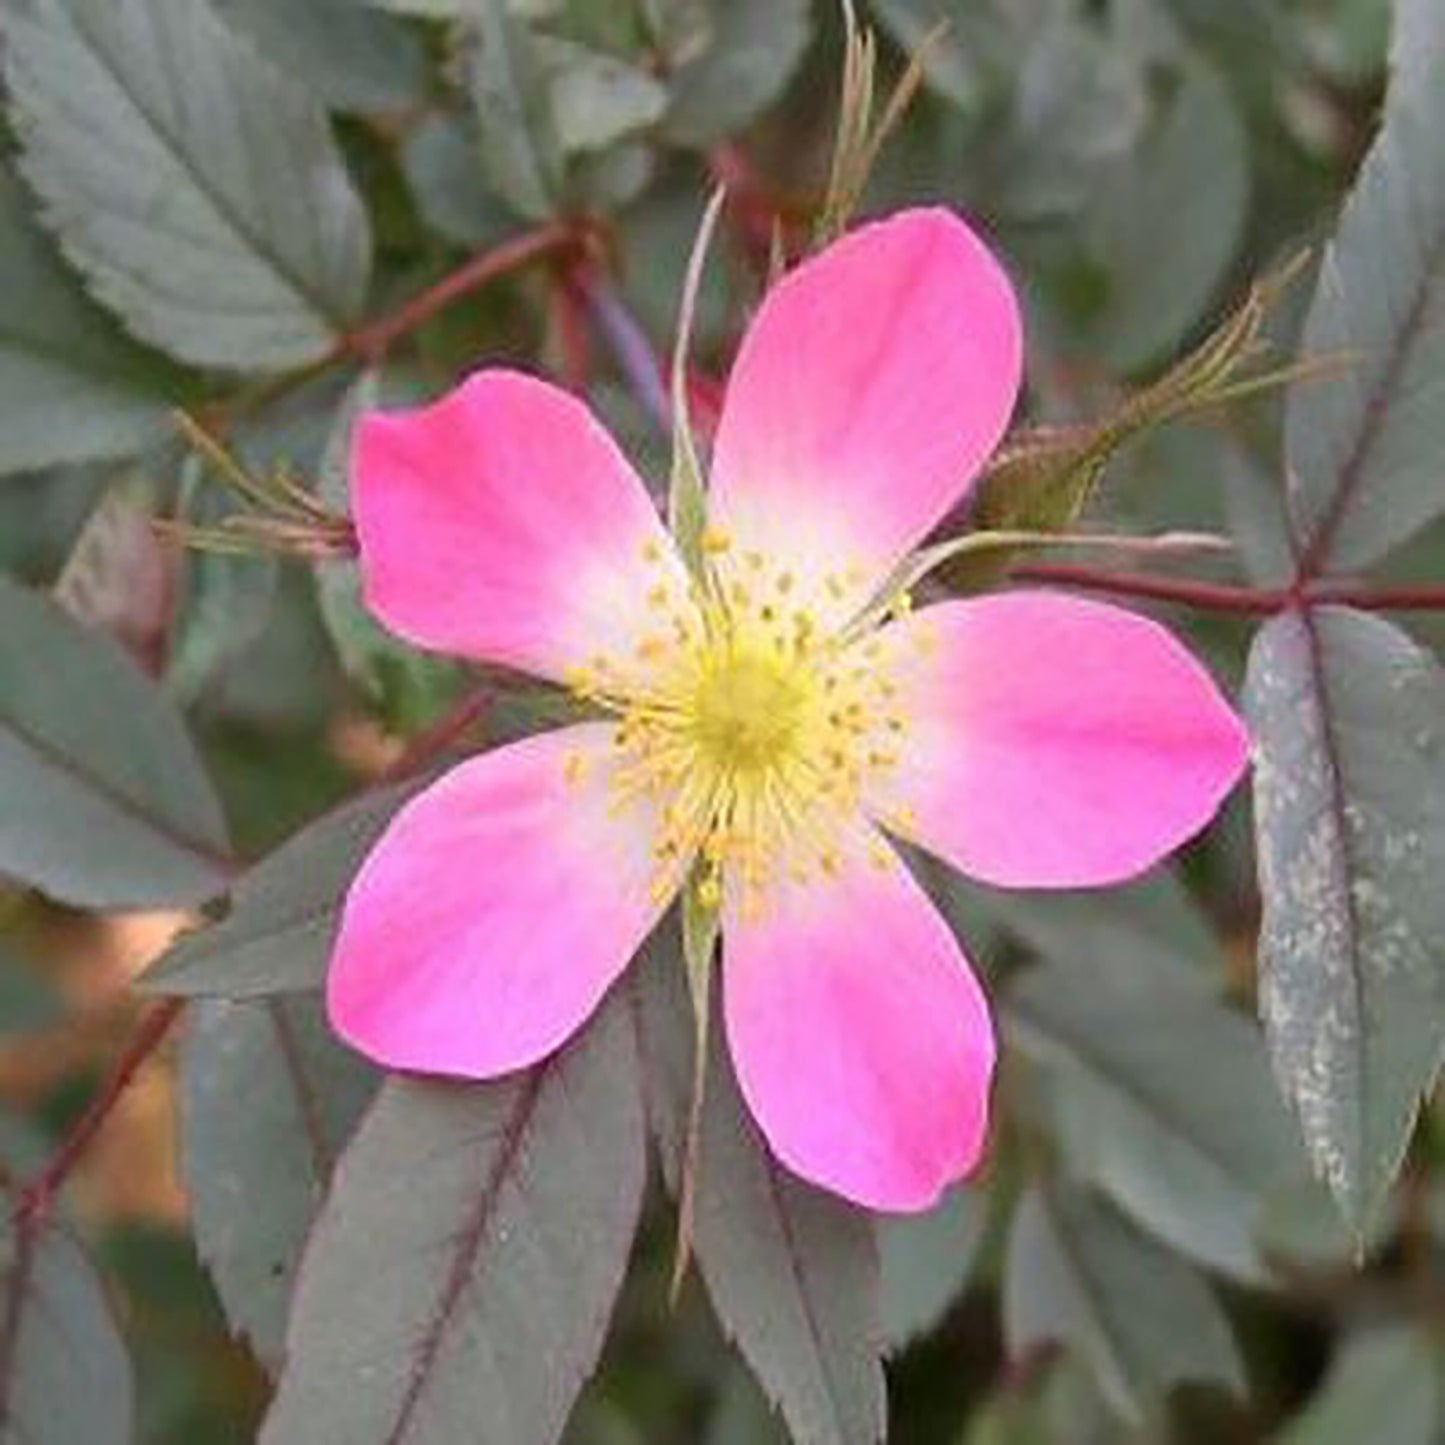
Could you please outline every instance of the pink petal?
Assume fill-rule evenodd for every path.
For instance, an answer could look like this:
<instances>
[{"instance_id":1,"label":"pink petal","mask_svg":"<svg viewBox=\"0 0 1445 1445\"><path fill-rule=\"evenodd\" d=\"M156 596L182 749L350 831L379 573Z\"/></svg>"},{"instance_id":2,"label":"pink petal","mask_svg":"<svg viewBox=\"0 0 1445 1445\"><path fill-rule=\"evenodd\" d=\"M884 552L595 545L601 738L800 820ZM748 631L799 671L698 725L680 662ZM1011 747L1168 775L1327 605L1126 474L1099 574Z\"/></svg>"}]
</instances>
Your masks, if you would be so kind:
<instances>
[{"instance_id":1,"label":"pink petal","mask_svg":"<svg viewBox=\"0 0 1445 1445\"><path fill-rule=\"evenodd\" d=\"M610 782L613 727L599 722L535 736L467 761L404 807L361 868L348 893L328 979L328 1007L333 1027L360 1051L387 1066L480 1079L531 1064L560 1046L590 1015L651 929L667 900L654 889L658 876L650 851L654 814L641 799L622 807Z\"/></svg>"},{"instance_id":2,"label":"pink petal","mask_svg":"<svg viewBox=\"0 0 1445 1445\"><path fill-rule=\"evenodd\" d=\"M976 1163L984 1143L995 1044L985 998L950 930L891 850L876 842L845 862L838 877L769 892L756 919L740 918L732 908L724 929L724 997L728 1038L742 1092L776 1156L794 1173L870 1208L901 1211L923 1210Z\"/></svg>"},{"instance_id":3,"label":"pink petal","mask_svg":"<svg viewBox=\"0 0 1445 1445\"><path fill-rule=\"evenodd\" d=\"M944 209L911 210L855 231L788 275L767 295L744 340L729 383L712 459L712 519L747 548L796 563L804 576L824 565L841 577L855 573L854 592L864 592L957 502L1001 438L1012 412L1021 378L1021 321L1011 284L993 256L966 223Z\"/></svg>"},{"instance_id":4,"label":"pink petal","mask_svg":"<svg viewBox=\"0 0 1445 1445\"><path fill-rule=\"evenodd\" d=\"M931 607L879 634L901 690L897 711L908 720L897 751L900 765L872 778L867 805L877 815L972 876L1006 887L1073 887L1115 882L1142 872L1205 827L1246 768L1249 742L1243 725L1200 663L1159 624L1121 609L1061 595L1023 591Z\"/></svg>"},{"instance_id":5,"label":"pink petal","mask_svg":"<svg viewBox=\"0 0 1445 1445\"><path fill-rule=\"evenodd\" d=\"M416 643L558 678L601 652L628 659L659 613L646 599L660 584L670 591L669 605L683 605L685 575L643 485L611 439L582 403L555 387L520 373L490 369L477 373L442 400L419 409L366 415L359 424L354 450L352 494L367 604L391 630Z\"/></svg>"}]
</instances>

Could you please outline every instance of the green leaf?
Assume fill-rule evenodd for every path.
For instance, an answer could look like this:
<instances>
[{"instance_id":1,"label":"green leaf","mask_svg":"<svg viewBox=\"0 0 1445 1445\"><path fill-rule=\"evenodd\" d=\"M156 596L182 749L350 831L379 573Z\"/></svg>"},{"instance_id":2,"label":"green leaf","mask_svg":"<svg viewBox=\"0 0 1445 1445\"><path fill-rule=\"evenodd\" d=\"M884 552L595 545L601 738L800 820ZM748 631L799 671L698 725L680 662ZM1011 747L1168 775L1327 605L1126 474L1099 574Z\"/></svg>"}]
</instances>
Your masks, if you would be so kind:
<instances>
[{"instance_id":1,"label":"green leaf","mask_svg":"<svg viewBox=\"0 0 1445 1445\"><path fill-rule=\"evenodd\" d=\"M965 112L972 112L979 106L986 83L973 44L976 25L992 23L987 7L979 7L971 0L870 0L868 8L906 55L918 54L925 41L934 38L923 55L923 79L927 86ZM936 30L941 23L948 27L940 36Z\"/></svg>"},{"instance_id":2,"label":"green leaf","mask_svg":"<svg viewBox=\"0 0 1445 1445\"><path fill-rule=\"evenodd\" d=\"M1168 975L1168 983L1196 984L1202 994L1212 993L1220 948L1209 924L1174 873L1163 866L1140 878L1106 890L1001 890L961 881L954 886L966 890L979 909L1041 956L1066 967L1075 967L1078 959L1090 959L1090 967L1119 979L1126 988L1136 979L1157 972Z\"/></svg>"},{"instance_id":3,"label":"green leaf","mask_svg":"<svg viewBox=\"0 0 1445 1445\"><path fill-rule=\"evenodd\" d=\"M399 110L415 106L424 99L426 76L425 56L417 37L403 24L351 0L308 0L299 6L292 0L214 0L218 12L234 29L251 37L263 53L330 104L344 110Z\"/></svg>"},{"instance_id":4,"label":"green leaf","mask_svg":"<svg viewBox=\"0 0 1445 1445\"><path fill-rule=\"evenodd\" d=\"M355 1445L366 1440L401 1445L464 1440L548 1445L558 1439L578 1391L595 1365L628 1258L646 1176L646 1129L634 1030L625 996L613 998L568 1048L532 1069L489 1084L469 1086L399 1079L387 1085L338 1165L332 1193L306 1248L287 1341L287 1365L261 1437L262 1445Z\"/></svg>"},{"instance_id":5,"label":"green leaf","mask_svg":"<svg viewBox=\"0 0 1445 1445\"><path fill-rule=\"evenodd\" d=\"M469 48L467 74L469 91L478 121L482 163L492 188L522 216L542 221L555 214L563 187L563 160L546 87L542 84L540 64L531 36L509 13L504 0L477 0L476 39Z\"/></svg>"},{"instance_id":6,"label":"green leaf","mask_svg":"<svg viewBox=\"0 0 1445 1445\"><path fill-rule=\"evenodd\" d=\"M140 988L155 993L240 999L318 989L322 986L341 903L354 874L395 813L419 784L413 782L365 794L304 828L239 878L233 889L230 909L221 922L185 936L141 977Z\"/></svg>"},{"instance_id":7,"label":"green leaf","mask_svg":"<svg viewBox=\"0 0 1445 1445\"><path fill-rule=\"evenodd\" d=\"M1248 1020L1156 967L1148 955L1139 956L1132 978L1116 966L1099 967L1099 956L1082 947L1070 959L1029 969L1007 995L1006 1012L1023 1048L1055 1069L1061 1138L1075 1171L1092 1180L1140 1223L1183 1253L1246 1281L1265 1276L1254 1244L1255 1226L1265 1195L1282 1178L1305 1167L1270 1079L1261 1038Z\"/></svg>"},{"instance_id":8,"label":"green leaf","mask_svg":"<svg viewBox=\"0 0 1445 1445\"><path fill-rule=\"evenodd\" d=\"M1235 257L1243 235L1249 196L1248 137L1224 84L1212 68L1197 60L1188 65L1162 115L1156 116L1140 147L1104 175L1082 222L1086 244L1107 277L1108 297L1103 309L1076 330L1078 345L1122 372L1137 371L1178 345L1214 298Z\"/></svg>"},{"instance_id":9,"label":"green leaf","mask_svg":"<svg viewBox=\"0 0 1445 1445\"><path fill-rule=\"evenodd\" d=\"M920 1215L878 1215L876 1225L881 1274L882 1334L889 1347L895 1350L934 1328L960 1295L972 1271L988 1217L986 1199L976 1187L956 1186L934 1208Z\"/></svg>"},{"instance_id":10,"label":"green leaf","mask_svg":"<svg viewBox=\"0 0 1445 1445\"><path fill-rule=\"evenodd\" d=\"M1442 1361L1438 1344L1421 1328L1396 1326L1347 1338L1333 1362L1325 1383L1306 1408L1277 1438L1279 1445L1358 1445L1365 1440L1374 1445L1437 1445L1445 1419L1445 1401L1442 1397Z\"/></svg>"},{"instance_id":11,"label":"green leaf","mask_svg":"<svg viewBox=\"0 0 1445 1445\"><path fill-rule=\"evenodd\" d=\"M22 166L70 257L136 334L193 363L236 368L285 368L325 355L365 300L370 247L367 219L321 111L304 88L274 68L217 19L206 0L17 0L4 15L5 71L22 143Z\"/></svg>"},{"instance_id":12,"label":"green leaf","mask_svg":"<svg viewBox=\"0 0 1445 1445\"><path fill-rule=\"evenodd\" d=\"M0 943L0 1039L6 1039L52 1027L62 1021L65 1015L64 1003L51 982L11 949Z\"/></svg>"},{"instance_id":13,"label":"green leaf","mask_svg":"<svg viewBox=\"0 0 1445 1445\"><path fill-rule=\"evenodd\" d=\"M1027 1193L1017 1211L1008 1245L1004 1289L1005 1332L1010 1353L1015 1356L1046 1342L1064 1342L1088 1363L1106 1399L1126 1421L1141 1422L1148 1406L1180 1382L1216 1383L1237 1392L1243 1389L1242 1368L1225 1316L1203 1281L1173 1255L1131 1229L1122 1218L1097 1200L1069 1188Z\"/></svg>"},{"instance_id":14,"label":"green leaf","mask_svg":"<svg viewBox=\"0 0 1445 1445\"><path fill-rule=\"evenodd\" d=\"M756 1384L741 1364L734 1364L728 1369L717 1392L717 1402L710 1419L704 1445L791 1445L791 1440Z\"/></svg>"},{"instance_id":15,"label":"green leaf","mask_svg":"<svg viewBox=\"0 0 1445 1445\"><path fill-rule=\"evenodd\" d=\"M672 98L662 129L669 140L681 145L704 148L743 128L779 96L811 43L813 26L810 0L712 0L712 37L700 56L678 68L668 80Z\"/></svg>"},{"instance_id":16,"label":"green leaf","mask_svg":"<svg viewBox=\"0 0 1445 1445\"><path fill-rule=\"evenodd\" d=\"M988 1401L972 1415L962 1445L1147 1445L1158 1445L1158 1435L1149 1431L1124 1431L1115 1412L1106 1404L1086 1364L1068 1356L1050 1363L1046 1370L1027 1371L1022 1383L1006 1377Z\"/></svg>"},{"instance_id":17,"label":"green leaf","mask_svg":"<svg viewBox=\"0 0 1445 1445\"><path fill-rule=\"evenodd\" d=\"M33 1220L18 1223L13 1213L14 1199L7 1199L0 1220L0 1308L6 1319L6 1348L0 1362L0 1441L15 1445L130 1445L132 1426L132 1372L126 1349L100 1281L80 1248L62 1227Z\"/></svg>"},{"instance_id":18,"label":"green leaf","mask_svg":"<svg viewBox=\"0 0 1445 1445\"><path fill-rule=\"evenodd\" d=\"M1445 437L1445 150L1438 141L1445 122L1445 11L1432 0L1403 0L1398 4L1394 78L1387 97L1383 127L1366 160L1324 260L1300 346L1307 357L1347 353L1348 364L1334 380L1304 382L1291 390L1286 417L1287 501L1302 576L1358 570L1374 562L1445 510L1445 480L1439 463Z\"/></svg>"},{"instance_id":19,"label":"green leaf","mask_svg":"<svg viewBox=\"0 0 1445 1445\"><path fill-rule=\"evenodd\" d=\"M235 555L195 550L186 553L181 562L176 608L164 678L167 690L186 707L195 702L216 677L261 636L272 614L280 579L279 558L263 555ZM182 466L176 517L196 526L215 526L234 509L230 497L207 477L201 459L191 455Z\"/></svg>"},{"instance_id":20,"label":"green leaf","mask_svg":"<svg viewBox=\"0 0 1445 1445\"><path fill-rule=\"evenodd\" d=\"M402 164L422 218L437 234L461 246L480 250L494 245L519 231L516 214L485 183L479 142L473 123L437 113L414 128L402 144Z\"/></svg>"},{"instance_id":21,"label":"green leaf","mask_svg":"<svg viewBox=\"0 0 1445 1445\"><path fill-rule=\"evenodd\" d=\"M555 136L563 154L605 150L656 122L668 105L668 91L654 77L610 54L553 37L539 36L534 43L541 79L547 93Z\"/></svg>"},{"instance_id":22,"label":"green leaf","mask_svg":"<svg viewBox=\"0 0 1445 1445\"><path fill-rule=\"evenodd\" d=\"M0 411L6 424L0 430L0 473L137 452L169 431L169 402L177 381L163 362L124 337L106 315L93 306L31 217L29 199L9 170L0 164L0 275L5 276L7 300L0 322Z\"/></svg>"},{"instance_id":23,"label":"green leaf","mask_svg":"<svg viewBox=\"0 0 1445 1445\"><path fill-rule=\"evenodd\" d=\"M179 714L113 642L76 624L46 597L0 577L0 875L7 873L65 902L95 908L195 902L224 891L229 871L222 811Z\"/></svg>"},{"instance_id":24,"label":"green leaf","mask_svg":"<svg viewBox=\"0 0 1445 1445\"><path fill-rule=\"evenodd\" d=\"M1017 81L1011 104L1010 129L994 174L996 191L989 200L1002 213L1020 221L1040 221L1078 210L1090 199L1102 169L1127 153L1137 140L1147 116L1142 71L1135 60L1066 7L1053 7L1052 14L1035 28L1017 67Z\"/></svg>"},{"instance_id":25,"label":"green leaf","mask_svg":"<svg viewBox=\"0 0 1445 1445\"><path fill-rule=\"evenodd\" d=\"M242 1003L205 1002L191 1015L182 1065L181 1108L184 1170L198 1249L214 1280L232 1330L246 1337L267 1367L280 1368L290 1296L306 1236L324 1198L337 1156L376 1090L378 1075L331 1034L319 999L305 995Z\"/></svg>"},{"instance_id":26,"label":"green leaf","mask_svg":"<svg viewBox=\"0 0 1445 1445\"><path fill-rule=\"evenodd\" d=\"M1333 606L1277 616L1260 631L1250 655L1245 704L1256 744L1256 833L1264 911L1260 944L1260 1005L1280 1083L1298 1114L1312 1157L1357 1233L1363 1233L1398 1167L1423 1093L1433 1083L1445 1032L1445 784L1445 677L1434 660L1391 623Z\"/></svg>"},{"instance_id":27,"label":"green leaf","mask_svg":"<svg viewBox=\"0 0 1445 1445\"><path fill-rule=\"evenodd\" d=\"M719 1030L714 1030L702 1119L693 1252L723 1329L738 1345L770 1400L777 1405L798 1445L871 1445L883 1439L885 1419L884 1381L878 1357L878 1284L875 1246L869 1216L796 1180L771 1158L742 1101ZM634 967L644 1039L643 1058L649 1073L649 1101L666 1179L676 1193L682 1168L692 1075L693 1022L682 962L664 924Z\"/></svg>"}]
</instances>

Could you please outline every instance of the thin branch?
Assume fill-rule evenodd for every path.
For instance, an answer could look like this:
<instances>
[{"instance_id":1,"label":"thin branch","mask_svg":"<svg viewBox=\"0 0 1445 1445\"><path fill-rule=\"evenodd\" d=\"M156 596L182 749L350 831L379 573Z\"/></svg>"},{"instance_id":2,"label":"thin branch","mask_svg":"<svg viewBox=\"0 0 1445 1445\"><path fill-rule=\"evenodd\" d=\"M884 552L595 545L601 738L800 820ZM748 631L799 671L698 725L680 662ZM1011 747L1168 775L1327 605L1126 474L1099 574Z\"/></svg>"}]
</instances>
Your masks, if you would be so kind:
<instances>
[{"instance_id":1,"label":"thin branch","mask_svg":"<svg viewBox=\"0 0 1445 1445\"><path fill-rule=\"evenodd\" d=\"M146 1015L132 1040L114 1066L109 1077L39 1174L21 1192L15 1211L16 1225L22 1236L44 1224L54 1198L108 1119L147 1058L156 1052L185 1006L185 999L177 998L160 1003Z\"/></svg>"},{"instance_id":2,"label":"thin branch","mask_svg":"<svg viewBox=\"0 0 1445 1445\"><path fill-rule=\"evenodd\" d=\"M1247 615L1269 615L1294 605L1345 605L1368 611L1445 611L1445 585L1378 585L1360 581L1322 578L1297 590L1286 588L1257 588L1180 578L1103 570L1070 564L1028 563L1015 567L1009 575L1016 580L1047 583L1152 600L1172 602L1202 610Z\"/></svg>"},{"instance_id":3,"label":"thin branch","mask_svg":"<svg viewBox=\"0 0 1445 1445\"><path fill-rule=\"evenodd\" d=\"M493 699L491 688L480 687L469 692L458 701L456 705L429 727L409 739L404 749L382 772L377 781L379 785L402 781L425 768L462 736L485 714Z\"/></svg>"},{"instance_id":4,"label":"thin branch","mask_svg":"<svg viewBox=\"0 0 1445 1445\"><path fill-rule=\"evenodd\" d=\"M555 221L481 253L390 313L344 338L329 356L332 361L353 358L370 364L382 359L393 344L462 297L496 279L542 257L580 248L586 239L574 224Z\"/></svg>"},{"instance_id":5,"label":"thin branch","mask_svg":"<svg viewBox=\"0 0 1445 1445\"><path fill-rule=\"evenodd\" d=\"M1009 575L1015 580L1047 583L1152 600L1177 603L1203 610L1256 616L1272 614L1283 609L1290 601L1290 594L1285 589L1262 589L1194 580L1114 571L1060 563L1026 563L1013 568Z\"/></svg>"},{"instance_id":6,"label":"thin branch","mask_svg":"<svg viewBox=\"0 0 1445 1445\"><path fill-rule=\"evenodd\" d=\"M1360 582L1321 578L1303 589L1304 598L1316 603L1333 603L1353 606L1364 610L1387 611L1445 611L1445 585L1376 585Z\"/></svg>"}]
</instances>

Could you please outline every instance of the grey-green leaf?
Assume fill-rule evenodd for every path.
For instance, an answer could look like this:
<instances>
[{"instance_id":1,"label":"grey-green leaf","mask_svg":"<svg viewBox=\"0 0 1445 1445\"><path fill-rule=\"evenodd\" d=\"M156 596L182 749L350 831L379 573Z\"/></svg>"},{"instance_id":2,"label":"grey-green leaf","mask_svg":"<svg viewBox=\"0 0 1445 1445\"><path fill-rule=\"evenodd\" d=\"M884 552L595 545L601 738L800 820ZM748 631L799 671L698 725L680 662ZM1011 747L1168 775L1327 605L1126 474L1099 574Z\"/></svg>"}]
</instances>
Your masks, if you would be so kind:
<instances>
[{"instance_id":1,"label":"grey-green leaf","mask_svg":"<svg viewBox=\"0 0 1445 1445\"><path fill-rule=\"evenodd\" d=\"M306 90L225 27L205 0L15 0L4 16L5 70L22 144L22 166L70 257L135 333L188 362L233 368L284 368L313 360L327 351L364 304L371 251L367 219L323 114Z\"/></svg>"},{"instance_id":2,"label":"grey-green leaf","mask_svg":"<svg viewBox=\"0 0 1445 1445\"><path fill-rule=\"evenodd\" d=\"M886 1428L884 1382L879 1357L877 1250L867 1215L799 1182L773 1160L744 1106L725 1048L714 1028L702 1120L693 1245L695 1258L723 1328L739 1347L769 1398L779 1407L797 1445L876 1445ZM665 1173L675 1191L680 1173L692 1079L693 1023L682 961L665 922L634 967L650 1082L649 1099Z\"/></svg>"},{"instance_id":3,"label":"grey-green leaf","mask_svg":"<svg viewBox=\"0 0 1445 1445\"><path fill-rule=\"evenodd\" d=\"M0 942L0 1040L52 1027L65 1017L65 1009L61 997L49 979L30 965L26 959Z\"/></svg>"},{"instance_id":4,"label":"grey-green leaf","mask_svg":"<svg viewBox=\"0 0 1445 1445\"><path fill-rule=\"evenodd\" d=\"M482 249L494 245L519 230L518 216L486 185L479 142L470 118L465 123L448 115L434 114L413 129L404 140L400 157L417 206L426 223L448 240L469 248Z\"/></svg>"},{"instance_id":5,"label":"grey-green leaf","mask_svg":"<svg viewBox=\"0 0 1445 1445\"><path fill-rule=\"evenodd\" d=\"M280 560L275 556L259 554L230 554L193 549L182 559L164 676L165 687L184 707L193 704L230 663L236 662L262 634L272 615L280 580ZM236 510L236 500L209 477L200 458L192 454L182 465L175 515L193 525L213 525Z\"/></svg>"},{"instance_id":6,"label":"grey-green leaf","mask_svg":"<svg viewBox=\"0 0 1445 1445\"><path fill-rule=\"evenodd\" d=\"M933 1209L918 1215L878 1215L876 1225L881 1271L881 1301L883 1338L893 1350L934 1328L961 1293L972 1271L987 1221L987 1197L975 1186L954 1186Z\"/></svg>"},{"instance_id":7,"label":"grey-green leaf","mask_svg":"<svg viewBox=\"0 0 1445 1445\"><path fill-rule=\"evenodd\" d=\"M1058 1071L1059 1132L1076 1171L1091 1179L1143 1225L1193 1258L1249 1281L1263 1275L1253 1236L1264 1197L1281 1179L1305 1168L1270 1078L1262 1040L1249 1020L1168 975L1140 969L1131 979L1096 965L1097 957L1082 949L1073 959L1028 970L1007 996L1006 1014L1023 1048Z\"/></svg>"},{"instance_id":8,"label":"grey-green leaf","mask_svg":"<svg viewBox=\"0 0 1445 1445\"><path fill-rule=\"evenodd\" d=\"M307 826L243 875L233 888L230 910L221 922L186 935L141 977L141 986L148 991L175 995L250 998L317 989L324 983L326 967L344 893L361 861L417 784L404 784L366 794Z\"/></svg>"},{"instance_id":9,"label":"grey-green leaf","mask_svg":"<svg viewBox=\"0 0 1445 1445\"><path fill-rule=\"evenodd\" d=\"M102 1285L80 1247L59 1224L34 1221L20 1227L13 1216L14 1200L5 1198L0 1223L0 1308L6 1317L6 1350L0 1364L0 1443L14 1445L128 1445L132 1437L133 1391L130 1361Z\"/></svg>"},{"instance_id":10,"label":"grey-green leaf","mask_svg":"<svg viewBox=\"0 0 1445 1445\"><path fill-rule=\"evenodd\" d=\"M7 168L0 164L0 274L5 277L7 298L0 324L0 473L137 452L168 430L168 396L177 382L164 363L124 337L105 314L88 301L77 278L67 269L30 214L31 200Z\"/></svg>"},{"instance_id":11,"label":"grey-green leaf","mask_svg":"<svg viewBox=\"0 0 1445 1445\"><path fill-rule=\"evenodd\" d=\"M1290 392L1286 417L1287 499L1301 565L1306 573L1353 571L1373 563L1445 509L1445 477L1439 464L1445 438L1445 148L1438 143L1445 120L1445 11L1433 0L1401 0L1398 6L1395 64L1382 130L1368 155L1323 262L1301 344L1305 356L1345 355L1346 366L1330 381L1304 381Z\"/></svg>"},{"instance_id":12,"label":"grey-green leaf","mask_svg":"<svg viewBox=\"0 0 1445 1445\"><path fill-rule=\"evenodd\" d=\"M481 1445L549 1445L559 1437L576 1395L595 1364L628 1257L646 1174L646 1129L634 1030L625 998L615 996L568 1048L530 1070L483 1086L400 1080L387 1084L338 1166L332 1192L305 1253L287 1341L287 1366L261 1437L263 1445L417 1445L464 1440Z\"/></svg>"},{"instance_id":13,"label":"grey-green leaf","mask_svg":"<svg viewBox=\"0 0 1445 1445\"><path fill-rule=\"evenodd\" d=\"M1005 1334L1014 1356L1045 1342L1064 1342L1086 1360L1107 1400L1127 1421L1140 1422L1148 1406L1180 1382L1216 1383L1236 1392L1243 1389L1242 1367L1225 1316L1205 1284L1175 1256L1133 1230L1107 1206L1084 1193L1065 1187L1026 1194L1018 1209L1008 1244L1004 1290Z\"/></svg>"},{"instance_id":14,"label":"grey-green leaf","mask_svg":"<svg viewBox=\"0 0 1445 1445\"><path fill-rule=\"evenodd\" d=\"M396 110L415 105L424 99L426 64L421 43L405 24L351 0L308 0L298 5L292 0L215 0L218 12L235 29L252 37L265 54L332 105L344 110Z\"/></svg>"},{"instance_id":15,"label":"grey-green leaf","mask_svg":"<svg viewBox=\"0 0 1445 1445\"><path fill-rule=\"evenodd\" d=\"M1357 1233L1363 1233L1399 1165L1421 1097L1434 1078L1445 1034L1445 930L1445 678L1436 662L1390 622L1342 608L1320 608L1273 618L1253 643L1245 702L1256 743L1256 829L1264 910L1260 948L1260 1003L1280 1084L1298 1114L1312 1157Z\"/></svg>"},{"instance_id":16,"label":"grey-green leaf","mask_svg":"<svg viewBox=\"0 0 1445 1445\"><path fill-rule=\"evenodd\" d=\"M668 138L678 144L705 147L744 127L779 96L805 53L812 38L812 18L810 0L713 0L711 37L705 49L696 58L678 68L668 83L673 96L663 125Z\"/></svg>"},{"instance_id":17,"label":"grey-green leaf","mask_svg":"<svg viewBox=\"0 0 1445 1445\"><path fill-rule=\"evenodd\" d=\"M1081 328L1079 343L1123 373L1139 370L1178 345L1209 306L1235 257L1245 225L1249 195L1248 138L1227 86L1211 68L1199 60L1187 66L1176 90L1137 150L1107 170L1083 220L1088 246L1108 279L1108 298L1104 308Z\"/></svg>"},{"instance_id":18,"label":"grey-green leaf","mask_svg":"<svg viewBox=\"0 0 1445 1445\"><path fill-rule=\"evenodd\" d=\"M96 908L196 902L223 891L228 875L226 834L220 806L178 712L109 638L86 631L44 596L0 577L0 874L9 874L65 902Z\"/></svg>"},{"instance_id":19,"label":"grey-green leaf","mask_svg":"<svg viewBox=\"0 0 1445 1445\"><path fill-rule=\"evenodd\" d=\"M205 1001L191 1015L183 1058L182 1103L184 1166L197 1244L214 1280L232 1330L246 1337L267 1367L280 1368L290 1296L307 1233L320 1208L337 1157L375 1091L380 1076L332 1035L317 997L306 995L247 1002Z\"/></svg>"},{"instance_id":20,"label":"grey-green leaf","mask_svg":"<svg viewBox=\"0 0 1445 1445\"><path fill-rule=\"evenodd\" d=\"M521 215L539 221L554 214L563 188L563 161L547 88L542 82L540 64L531 35L509 12L504 0L477 0L476 36L469 50L467 74L470 94L477 115L482 163L492 188Z\"/></svg>"},{"instance_id":21,"label":"grey-green leaf","mask_svg":"<svg viewBox=\"0 0 1445 1445\"><path fill-rule=\"evenodd\" d=\"M1442 1361L1438 1344L1420 1327L1395 1326L1345 1339L1324 1384L1305 1409L1278 1437L1278 1445L1357 1445L1368 1440L1373 1445L1438 1445L1445 1422L1445 1397L1442 1393Z\"/></svg>"},{"instance_id":22,"label":"grey-green leaf","mask_svg":"<svg viewBox=\"0 0 1445 1445\"><path fill-rule=\"evenodd\" d=\"M668 93L658 79L616 57L575 43L551 37L538 37L534 43L558 143L563 152L601 151L656 122L668 105Z\"/></svg>"}]
</instances>

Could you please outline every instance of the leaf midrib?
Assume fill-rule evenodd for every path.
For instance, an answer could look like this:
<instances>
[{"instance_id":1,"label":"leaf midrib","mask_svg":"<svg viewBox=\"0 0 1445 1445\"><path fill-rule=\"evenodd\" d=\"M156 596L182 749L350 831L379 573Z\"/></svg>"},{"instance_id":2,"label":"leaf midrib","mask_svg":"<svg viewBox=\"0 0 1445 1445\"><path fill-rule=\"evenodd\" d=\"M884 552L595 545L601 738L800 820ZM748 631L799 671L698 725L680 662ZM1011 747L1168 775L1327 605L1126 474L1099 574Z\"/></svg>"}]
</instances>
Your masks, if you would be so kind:
<instances>
[{"instance_id":1,"label":"leaf midrib","mask_svg":"<svg viewBox=\"0 0 1445 1445\"><path fill-rule=\"evenodd\" d=\"M1347 458L1338 471L1335 490L1312 536L1304 537L1291 507L1283 509L1297 557L1295 583L1297 587L1315 579L1325 569L1333 543L1364 481L1366 469L1387 420L1393 394L1421 336L1432 293L1445 266L1445 227L1426 248L1421 280L1404 321L1395 338L1378 381L1366 399L1364 416ZM1338 241L1325 262L1328 265L1337 254Z\"/></svg>"},{"instance_id":2,"label":"leaf midrib","mask_svg":"<svg viewBox=\"0 0 1445 1445\"><path fill-rule=\"evenodd\" d=\"M440 1353L448 1329L471 1284L475 1263L483 1248L502 1187L508 1179L542 1097L543 1087L561 1063L555 1056L534 1069L520 1085L518 1097L507 1120L496 1155L485 1172L474 1207L457 1237L452 1265L436 1301L435 1309L417 1348L391 1430L387 1433L385 1445L404 1445L430 1375Z\"/></svg>"},{"instance_id":3,"label":"leaf midrib","mask_svg":"<svg viewBox=\"0 0 1445 1445\"><path fill-rule=\"evenodd\" d=\"M87 793L99 799L129 821L139 825L167 844L204 863L218 873L217 892L231 863L224 853L183 832L172 823L147 810L143 802L127 794L107 779L82 769L70 758L49 745L11 716L0 715L0 731L17 739L23 748L36 755L44 766L78 784Z\"/></svg>"}]
</instances>

